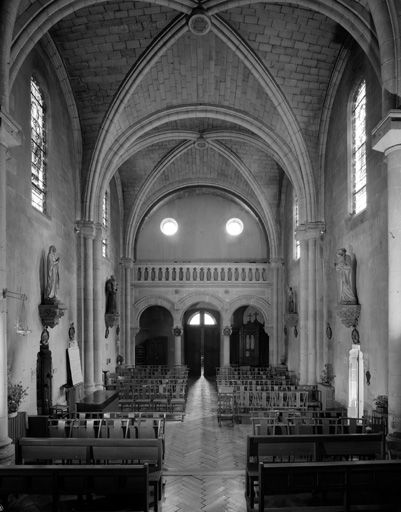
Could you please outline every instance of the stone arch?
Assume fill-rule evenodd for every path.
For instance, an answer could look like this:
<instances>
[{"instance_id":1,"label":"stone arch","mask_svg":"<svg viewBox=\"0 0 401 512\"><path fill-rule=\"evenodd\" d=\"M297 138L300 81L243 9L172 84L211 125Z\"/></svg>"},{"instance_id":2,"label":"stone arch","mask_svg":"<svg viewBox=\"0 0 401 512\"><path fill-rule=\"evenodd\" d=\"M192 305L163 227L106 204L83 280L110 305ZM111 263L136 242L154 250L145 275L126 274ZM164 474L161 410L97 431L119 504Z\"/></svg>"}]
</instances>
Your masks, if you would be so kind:
<instances>
[{"instance_id":1,"label":"stone arch","mask_svg":"<svg viewBox=\"0 0 401 512\"><path fill-rule=\"evenodd\" d=\"M133 328L139 328L139 321L142 314L147 308L154 306L159 306L164 308L169 311L172 316L174 323L176 317L174 309L174 303L170 300L161 296L152 295L144 297L135 302L133 308Z\"/></svg>"},{"instance_id":2,"label":"stone arch","mask_svg":"<svg viewBox=\"0 0 401 512\"><path fill-rule=\"evenodd\" d=\"M224 311L226 304L217 294L201 291L199 292L194 292L187 295L178 302L178 312L179 322L182 326L184 315L187 309L191 306L198 302L206 303L216 308L222 319L224 315Z\"/></svg>"},{"instance_id":3,"label":"stone arch","mask_svg":"<svg viewBox=\"0 0 401 512\"><path fill-rule=\"evenodd\" d=\"M259 310L264 315L263 319L266 327L271 321L269 323L269 319L271 312L271 306L269 302L265 299L252 295L241 295L229 303L229 308L228 312L230 319L236 310L243 306L253 306ZM261 319L261 323L263 323Z\"/></svg>"}]
</instances>

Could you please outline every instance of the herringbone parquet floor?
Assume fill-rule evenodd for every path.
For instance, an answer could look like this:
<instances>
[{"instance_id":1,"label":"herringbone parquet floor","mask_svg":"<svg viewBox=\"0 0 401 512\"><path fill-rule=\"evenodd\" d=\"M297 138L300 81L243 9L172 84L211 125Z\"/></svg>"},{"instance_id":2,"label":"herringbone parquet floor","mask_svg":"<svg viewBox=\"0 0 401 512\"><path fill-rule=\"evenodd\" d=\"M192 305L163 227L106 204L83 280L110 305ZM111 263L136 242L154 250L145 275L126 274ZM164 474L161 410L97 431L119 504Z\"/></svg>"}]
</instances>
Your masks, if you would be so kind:
<instances>
[{"instance_id":1,"label":"herringbone parquet floor","mask_svg":"<svg viewBox=\"0 0 401 512\"><path fill-rule=\"evenodd\" d=\"M184 421L167 421L165 436L164 491L162 499L159 503L159 512L246 512L245 489L245 463L246 435L251 434L251 425L223 423L220 428L217 419L217 391L214 379L208 380L202 376L196 379L189 380L186 413ZM16 498L9 508L9 512L49 512L53 509L50 496L33 496L28 495ZM81 510L75 499L67 499L60 504L60 511L71 512ZM109 512L107 506L98 501L84 510ZM116 500L112 508L114 512L123 512L130 510Z\"/></svg>"},{"instance_id":2,"label":"herringbone parquet floor","mask_svg":"<svg viewBox=\"0 0 401 512\"><path fill-rule=\"evenodd\" d=\"M217 392L214 380L208 380L202 376L198 379L189 381L186 415L184 421L168 421L166 425L165 492L160 507L161 512L196 512L204 511L213 512L246 512L245 491L245 463L246 435L251 433L249 424L242 425L225 422L219 427L217 419Z\"/></svg>"}]
</instances>

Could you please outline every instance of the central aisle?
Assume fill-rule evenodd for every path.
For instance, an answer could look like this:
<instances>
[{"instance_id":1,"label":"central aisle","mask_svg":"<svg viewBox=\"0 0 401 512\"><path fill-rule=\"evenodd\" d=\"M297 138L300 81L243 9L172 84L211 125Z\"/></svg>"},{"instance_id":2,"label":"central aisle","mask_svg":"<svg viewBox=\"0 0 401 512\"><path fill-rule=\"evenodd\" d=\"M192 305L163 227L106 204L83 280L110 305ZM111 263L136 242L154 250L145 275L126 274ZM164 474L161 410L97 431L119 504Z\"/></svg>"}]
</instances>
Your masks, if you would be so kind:
<instances>
[{"instance_id":1,"label":"central aisle","mask_svg":"<svg viewBox=\"0 0 401 512\"><path fill-rule=\"evenodd\" d=\"M160 508L164 512L192 511L225 512L246 512L245 489L245 465L246 435L251 434L251 424L243 425L224 423L219 427L217 420L217 392L215 382L202 376L195 380L189 379L186 415L184 421L168 421L166 425L166 449L164 470L165 492Z\"/></svg>"}]
</instances>

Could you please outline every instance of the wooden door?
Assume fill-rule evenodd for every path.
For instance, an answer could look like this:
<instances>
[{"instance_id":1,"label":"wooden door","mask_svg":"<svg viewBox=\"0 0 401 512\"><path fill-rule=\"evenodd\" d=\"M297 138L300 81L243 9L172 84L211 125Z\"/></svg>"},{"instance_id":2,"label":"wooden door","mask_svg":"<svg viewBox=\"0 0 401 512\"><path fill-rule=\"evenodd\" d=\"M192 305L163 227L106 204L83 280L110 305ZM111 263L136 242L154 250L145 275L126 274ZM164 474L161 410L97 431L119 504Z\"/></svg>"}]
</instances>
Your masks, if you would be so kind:
<instances>
[{"instance_id":1,"label":"wooden door","mask_svg":"<svg viewBox=\"0 0 401 512\"><path fill-rule=\"evenodd\" d=\"M184 351L185 363L189 368L189 375L193 377L201 375L201 329L197 326L190 326L186 325L184 332Z\"/></svg>"},{"instance_id":2,"label":"wooden door","mask_svg":"<svg viewBox=\"0 0 401 512\"><path fill-rule=\"evenodd\" d=\"M204 340L204 376L216 376L216 367L220 367L220 343L219 330L218 326L203 326Z\"/></svg>"},{"instance_id":3,"label":"wooden door","mask_svg":"<svg viewBox=\"0 0 401 512\"><path fill-rule=\"evenodd\" d=\"M167 365L167 337L157 337L155 338L146 340L145 345L145 359L147 365Z\"/></svg>"}]
</instances>

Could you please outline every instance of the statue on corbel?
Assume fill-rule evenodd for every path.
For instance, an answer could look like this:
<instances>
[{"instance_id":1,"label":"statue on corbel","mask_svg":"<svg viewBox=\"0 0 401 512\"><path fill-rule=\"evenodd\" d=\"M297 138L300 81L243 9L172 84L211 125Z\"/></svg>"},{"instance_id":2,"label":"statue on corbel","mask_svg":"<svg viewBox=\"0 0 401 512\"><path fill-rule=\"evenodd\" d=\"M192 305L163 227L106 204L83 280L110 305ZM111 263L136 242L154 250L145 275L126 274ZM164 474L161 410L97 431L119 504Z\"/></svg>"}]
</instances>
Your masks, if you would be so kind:
<instances>
[{"instance_id":1,"label":"statue on corbel","mask_svg":"<svg viewBox=\"0 0 401 512\"><path fill-rule=\"evenodd\" d=\"M60 318L64 316L64 312L67 308L62 304L58 297L60 285L60 276L59 272L60 262L60 257L55 246L50 245L47 257L46 280L44 294L42 302L39 306L39 312L43 326L52 328L59 323Z\"/></svg>"},{"instance_id":2,"label":"statue on corbel","mask_svg":"<svg viewBox=\"0 0 401 512\"><path fill-rule=\"evenodd\" d=\"M109 333L109 329L113 327L117 324L118 330L119 328L118 321L120 316L117 307L117 282L115 276L111 275L109 279L106 282L105 290L106 294L106 302L105 323L106 325L105 338L108 338Z\"/></svg>"},{"instance_id":3,"label":"statue on corbel","mask_svg":"<svg viewBox=\"0 0 401 512\"><path fill-rule=\"evenodd\" d=\"M354 344L359 344L359 334L356 328L358 324L359 318L361 311L361 307L358 302L356 287L356 262L355 255L349 255L345 248L340 248L337 252L337 260L334 264L336 270L338 286L338 301L337 314L341 319L342 323L348 328L353 327L351 337Z\"/></svg>"}]
</instances>

